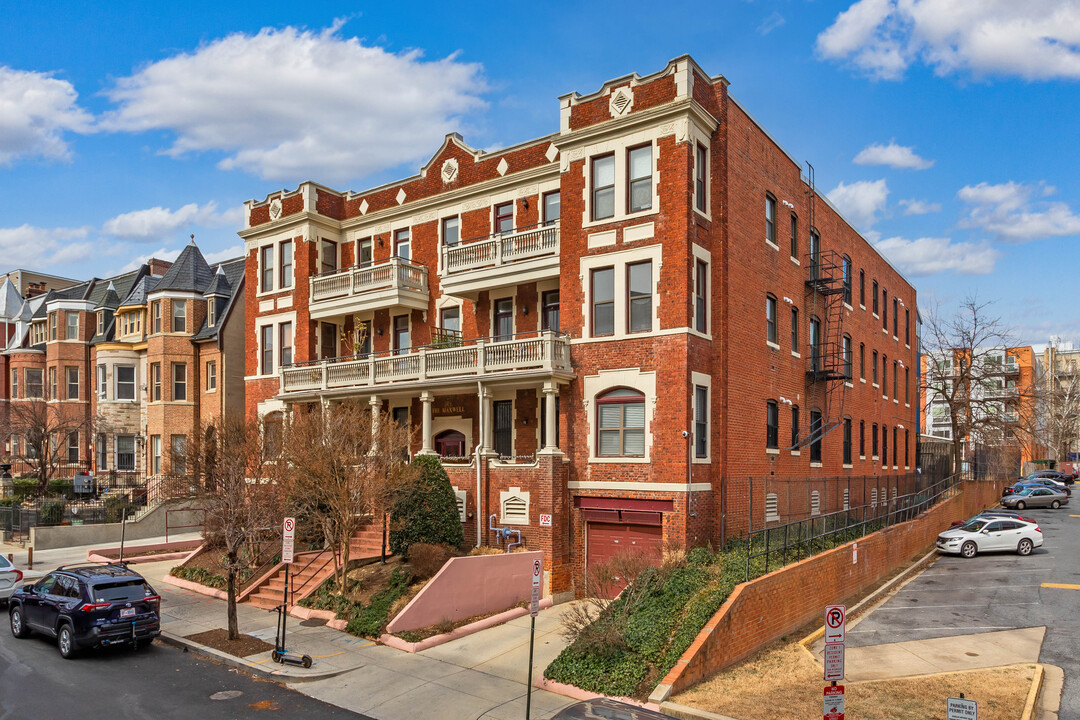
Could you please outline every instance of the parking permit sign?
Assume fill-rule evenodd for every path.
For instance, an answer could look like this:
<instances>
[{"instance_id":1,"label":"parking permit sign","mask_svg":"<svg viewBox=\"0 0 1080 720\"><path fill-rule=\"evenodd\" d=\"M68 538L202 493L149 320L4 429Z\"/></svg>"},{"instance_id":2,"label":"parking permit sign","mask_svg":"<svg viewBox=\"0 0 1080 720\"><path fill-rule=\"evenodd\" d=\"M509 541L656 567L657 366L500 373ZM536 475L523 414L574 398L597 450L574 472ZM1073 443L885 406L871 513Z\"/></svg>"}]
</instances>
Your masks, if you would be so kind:
<instances>
[{"instance_id":1,"label":"parking permit sign","mask_svg":"<svg viewBox=\"0 0 1080 720\"><path fill-rule=\"evenodd\" d=\"M824 680L829 681L840 681L844 679L844 673L845 647L843 643L828 643L825 645L824 660Z\"/></svg>"},{"instance_id":2,"label":"parking permit sign","mask_svg":"<svg viewBox=\"0 0 1080 720\"><path fill-rule=\"evenodd\" d=\"M977 702L968 699L948 697L947 700L947 720L977 720L978 715Z\"/></svg>"},{"instance_id":3,"label":"parking permit sign","mask_svg":"<svg viewBox=\"0 0 1080 720\"><path fill-rule=\"evenodd\" d=\"M825 628L824 639L826 643L845 643L846 611L845 605L832 605L825 608Z\"/></svg>"},{"instance_id":4,"label":"parking permit sign","mask_svg":"<svg viewBox=\"0 0 1080 720\"><path fill-rule=\"evenodd\" d=\"M532 571L532 585L530 611L531 616L535 618L538 614L539 610L540 591L542 574L542 559L536 559L533 564Z\"/></svg>"},{"instance_id":5,"label":"parking permit sign","mask_svg":"<svg viewBox=\"0 0 1080 720\"><path fill-rule=\"evenodd\" d=\"M285 517L283 525L282 563L290 564L294 562L295 519L291 517Z\"/></svg>"},{"instance_id":6,"label":"parking permit sign","mask_svg":"<svg viewBox=\"0 0 1080 720\"><path fill-rule=\"evenodd\" d=\"M838 685L824 688L824 720L844 720L844 686Z\"/></svg>"}]
</instances>

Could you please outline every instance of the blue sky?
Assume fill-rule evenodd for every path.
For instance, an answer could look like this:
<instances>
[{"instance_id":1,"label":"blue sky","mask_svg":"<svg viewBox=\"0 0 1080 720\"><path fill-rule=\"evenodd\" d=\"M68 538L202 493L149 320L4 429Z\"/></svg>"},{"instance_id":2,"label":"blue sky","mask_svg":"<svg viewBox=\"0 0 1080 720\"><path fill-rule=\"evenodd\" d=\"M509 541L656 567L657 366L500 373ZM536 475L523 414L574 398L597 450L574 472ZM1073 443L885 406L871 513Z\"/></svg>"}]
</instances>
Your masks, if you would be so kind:
<instances>
[{"instance_id":1,"label":"blue sky","mask_svg":"<svg viewBox=\"0 0 1080 720\"><path fill-rule=\"evenodd\" d=\"M709 73L727 76L734 94L796 158L814 163L818 187L917 285L921 307L939 301L946 309L971 292L988 301L1025 343L1045 342L1051 334L1080 340L1080 313L1074 300L1080 226L1080 152L1076 130L1080 109L1080 0L846 0L840 3L760 0L676 6L660 3L240 3L38 3L6 4L0 23L0 268L29 267L77 277L115 272L139 257L176 253L191 232L212 259L238 254L242 202L309 179L356 191L414 173L448 131L460 131L473 146L494 149L558 130L558 94L593 91L613 76L659 71L670 58L689 52Z\"/></svg>"}]
</instances>

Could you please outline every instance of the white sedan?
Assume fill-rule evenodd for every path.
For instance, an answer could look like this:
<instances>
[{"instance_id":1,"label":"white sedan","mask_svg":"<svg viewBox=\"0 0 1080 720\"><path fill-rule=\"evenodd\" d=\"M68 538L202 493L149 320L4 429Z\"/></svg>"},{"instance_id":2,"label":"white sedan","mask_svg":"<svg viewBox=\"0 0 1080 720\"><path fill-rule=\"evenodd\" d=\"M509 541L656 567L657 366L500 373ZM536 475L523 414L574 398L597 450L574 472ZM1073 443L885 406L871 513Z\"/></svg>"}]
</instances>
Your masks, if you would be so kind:
<instances>
[{"instance_id":1,"label":"white sedan","mask_svg":"<svg viewBox=\"0 0 1080 720\"><path fill-rule=\"evenodd\" d=\"M974 557L977 553L991 551L1012 551L1025 556L1030 554L1033 548L1043 546L1043 534L1037 523L1018 518L978 516L963 525L951 529L939 534L936 545L938 551L944 553L959 554L966 558Z\"/></svg>"},{"instance_id":2,"label":"white sedan","mask_svg":"<svg viewBox=\"0 0 1080 720\"><path fill-rule=\"evenodd\" d=\"M12 565L5 556L0 555L0 602L6 602L23 582L23 573Z\"/></svg>"}]
</instances>

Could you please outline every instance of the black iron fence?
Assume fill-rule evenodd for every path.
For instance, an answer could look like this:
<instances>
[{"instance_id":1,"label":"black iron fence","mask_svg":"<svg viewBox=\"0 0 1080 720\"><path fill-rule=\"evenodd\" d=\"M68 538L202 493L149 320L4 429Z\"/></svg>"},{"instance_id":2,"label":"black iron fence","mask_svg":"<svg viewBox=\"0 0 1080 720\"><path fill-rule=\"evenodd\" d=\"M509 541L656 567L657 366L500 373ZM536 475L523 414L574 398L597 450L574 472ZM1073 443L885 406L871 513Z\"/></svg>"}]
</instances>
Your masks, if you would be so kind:
<instances>
[{"instance_id":1,"label":"black iron fence","mask_svg":"<svg viewBox=\"0 0 1080 720\"><path fill-rule=\"evenodd\" d=\"M911 520L934 505L955 495L964 476L957 474L939 481L928 487L890 497L874 504L861 504L791 522L769 526L748 533L747 544L746 579L750 579L752 566L764 565L759 569L767 574L771 566L775 568L810 557L820 552L892 525Z\"/></svg>"}]
</instances>

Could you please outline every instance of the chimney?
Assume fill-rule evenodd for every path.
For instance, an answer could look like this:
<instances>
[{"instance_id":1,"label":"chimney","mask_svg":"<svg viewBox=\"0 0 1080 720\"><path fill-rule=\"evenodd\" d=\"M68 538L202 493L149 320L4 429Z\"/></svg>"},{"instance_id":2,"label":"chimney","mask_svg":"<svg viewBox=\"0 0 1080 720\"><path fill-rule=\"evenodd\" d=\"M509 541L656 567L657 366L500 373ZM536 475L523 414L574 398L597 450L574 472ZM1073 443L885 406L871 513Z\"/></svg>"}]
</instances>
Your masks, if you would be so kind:
<instances>
[{"instance_id":1,"label":"chimney","mask_svg":"<svg viewBox=\"0 0 1080 720\"><path fill-rule=\"evenodd\" d=\"M161 276L165 274L171 266L171 262L155 258L150 258L147 262L151 276Z\"/></svg>"},{"instance_id":2,"label":"chimney","mask_svg":"<svg viewBox=\"0 0 1080 720\"><path fill-rule=\"evenodd\" d=\"M26 297L27 299L47 293L45 283L39 283L29 282L26 293Z\"/></svg>"}]
</instances>

